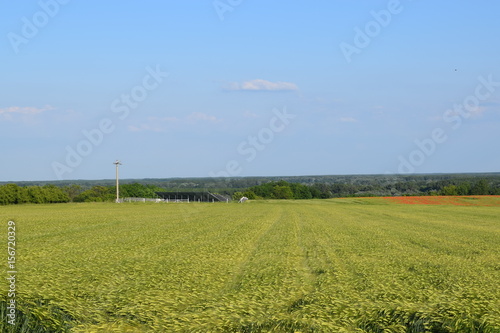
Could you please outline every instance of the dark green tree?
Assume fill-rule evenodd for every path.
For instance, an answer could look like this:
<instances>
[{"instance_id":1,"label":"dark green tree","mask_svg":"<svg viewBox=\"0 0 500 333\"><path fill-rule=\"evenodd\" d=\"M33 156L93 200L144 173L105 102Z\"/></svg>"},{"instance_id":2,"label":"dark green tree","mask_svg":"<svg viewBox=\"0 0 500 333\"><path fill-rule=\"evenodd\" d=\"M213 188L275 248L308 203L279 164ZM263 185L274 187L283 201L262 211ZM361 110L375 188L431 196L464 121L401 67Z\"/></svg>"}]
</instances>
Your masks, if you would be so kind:
<instances>
[{"instance_id":1,"label":"dark green tree","mask_svg":"<svg viewBox=\"0 0 500 333\"><path fill-rule=\"evenodd\" d=\"M463 196L467 195L470 195L471 191L471 186L470 182L461 182L457 187L458 196L459 195Z\"/></svg>"},{"instance_id":2,"label":"dark green tree","mask_svg":"<svg viewBox=\"0 0 500 333\"><path fill-rule=\"evenodd\" d=\"M272 198L277 199L293 199L294 197L294 195L290 187L285 185L275 185L273 189Z\"/></svg>"},{"instance_id":3,"label":"dark green tree","mask_svg":"<svg viewBox=\"0 0 500 333\"><path fill-rule=\"evenodd\" d=\"M71 200L70 199L66 192L65 192L60 188L53 185L47 184L49 185L44 185L41 192L44 197L44 202L47 203L63 203L68 202Z\"/></svg>"},{"instance_id":4,"label":"dark green tree","mask_svg":"<svg viewBox=\"0 0 500 333\"><path fill-rule=\"evenodd\" d=\"M292 189L294 199L312 199L312 194L310 190L310 187L302 184L296 183L292 183L288 185Z\"/></svg>"},{"instance_id":5,"label":"dark green tree","mask_svg":"<svg viewBox=\"0 0 500 333\"><path fill-rule=\"evenodd\" d=\"M471 192L472 195L488 195L489 193L489 186L488 182L484 179L481 179L472 187Z\"/></svg>"},{"instance_id":6,"label":"dark green tree","mask_svg":"<svg viewBox=\"0 0 500 333\"><path fill-rule=\"evenodd\" d=\"M247 197L250 201L251 200L257 199L257 195L251 190L245 190L247 191L243 192L243 196Z\"/></svg>"},{"instance_id":7,"label":"dark green tree","mask_svg":"<svg viewBox=\"0 0 500 333\"><path fill-rule=\"evenodd\" d=\"M7 185L0 186L0 204L4 205L15 204L17 203L17 199L19 186L15 184L5 184Z\"/></svg>"},{"instance_id":8,"label":"dark green tree","mask_svg":"<svg viewBox=\"0 0 500 333\"><path fill-rule=\"evenodd\" d=\"M232 199L235 201L238 201L244 196L243 192L236 192L232 195Z\"/></svg>"},{"instance_id":9,"label":"dark green tree","mask_svg":"<svg viewBox=\"0 0 500 333\"><path fill-rule=\"evenodd\" d=\"M111 187L97 186L93 186L92 188L81 193L81 194L74 198L74 202L98 202L113 201L115 198L115 193L113 192Z\"/></svg>"},{"instance_id":10,"label":"dark green tree","mask_svg":"<svg viewBox=\"0 0 500 333\"><path fill-rule=\"evenodd\" d=\"M62 188L65 193L66 193L70 200L70 201L74 201L75 197L76 197L83 192L83 189L81 185L71 184L73 185L69 185Z\"/></svg>"},{"instance_id":11,"label":"dark green tree","mask_svg":"<svg viewBox=\"0 0 500 333\"><path fill-rule=\"evenodd\" d=\"M441 191L439 193L440 195L449 196L454 196L459 195L458 189L457 186L453 185L449 185L444 187L443 187Z\"/></svg>"}]
</instances>

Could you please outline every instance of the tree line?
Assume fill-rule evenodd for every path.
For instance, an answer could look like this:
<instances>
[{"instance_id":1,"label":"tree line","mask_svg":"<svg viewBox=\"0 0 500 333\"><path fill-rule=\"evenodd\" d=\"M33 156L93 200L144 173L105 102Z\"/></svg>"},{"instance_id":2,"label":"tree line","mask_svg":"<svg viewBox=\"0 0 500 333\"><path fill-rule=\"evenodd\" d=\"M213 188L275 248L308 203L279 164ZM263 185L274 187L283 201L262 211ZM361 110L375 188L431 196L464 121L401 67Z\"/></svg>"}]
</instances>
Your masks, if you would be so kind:
<instances>
[{"instance_id":1,"label":"tree line","mask_svg":"<svg viewBox=\"0 0 500 333\"><path fill-rule=\"evenodd\" d=\"M0 205L35 203L33 204L56 203L79 202L104 202L116 200L116 186L105 186L95 185L90 188L86 189L80 185L73 184L60 187L51 184L47 184L42 186L35 185L29 186L21 186L13 183L0 186ZM131 197L152 198L156 197L156 192L164 190L154 185L144 185L136 183L134 184L125 184L120 186L120 197Z\"/></svg>"},{"instance_id":2,"label":"tree line","mask_svg":"<svg viewBox=\"0 0 500 333\"><path fill-rule=\"evenodd\" d=\"M7 184L0 187L0 205L2 205L32 203L38 204L47 203L60 203L69 202L70 200L69 196L60 188L54 185L34 186L22 187L15 184Z\"/></svg>"},{"instance_id":3,"label":"tree line","mask_svg":"<svg viewBox=\"0 0 500 333\"><path fill-rule=\"evenodd\" d=\"M209 190L213 193L218 193L232 196L234 200L245 196L251 199L323 199L341 197L393 196L440 195L500 195L500 174L491 174L469 175L415 175L403 176L399 175L347 176L312 176L290 177L257 177L218 179L173 179L169 180L147 179L134 182L126 181L120 185L120 197L157 198L156 192L195 191ZM65 183L48 183L36 185L32 183L0 185L0 205L31 203L99 202L110 202L116 199L116 188L113 183L105 181L101 184L97 181L77 181L73 184L65 180Z\"/></svg>"},{"instance_id":4,"label":"tree line","mask_svg":"<svg viewBox=\"0 0 500 333\"><path fill-rule=\"evenodd\" d=\"M181 178L135 179L120 179L120 186L136 184L155 186L167 191L184 191L209 190L213 192L225 190L242 191L254 186L261 185L269 182L284 181L306 185L323 184L328 186L336 184L355 187L348 190L362 192L367 190L392 195L406 195L405 191L409 193L418 191L425 192L427 187L431 190L440 190L441 184L456 185L467 182L472 186L481 179L485 179L492 188L500 184L500 173L477 173L475 174L425 174L403 175L398 174L376 175L335 175L301 176L259 177L231 177L227 178L219 177ZM104 180L73 180L51 181L24 181L15 183L21 187L52 185L63 188L68 186L77 185L84 191L96 186L114 187L115 179L106 179ZM0 182L0 186L8 183Z\"/></svg>"},{"instance_id":5,"label":"tree line","mask_svg":"<svg viewBox=\"0 0 500 333\"><path fill-rule=\"evenodd\" d=\"M273 181L263 184L251 187L242 191L238 191L233 194L233 199L238 199L244 196L250 199L323 199L343 197L399 196L430 196L434 195L449 196L484 195L500 195L500 180L492 181L484 178L473 181L452 179L450 180L443 180L430 182L426 181L417 182L417 181L400 182L385 184L376 182L370 183L336 183L332 184L322 183L316 183L311 185L307 185L296 183L290 183L284 180L278 181Z\"/></svg>"},{"instance_id":6,"label":"tree line","mask_svg":"<svg viewBox=\"0 0 500 333\"><path fill-rule=\"evenodd\" d=\"M116 186L107 186L95 185L88 189L80 192L71 200L74 202L101 202L114 201L116 198ZM154 185L147 185L136 183L124 184L119 186L119 192L120 198L132 197L141 198L157 198L156 192L164 191L165 190Z\"/></svg>"}]
</instances>

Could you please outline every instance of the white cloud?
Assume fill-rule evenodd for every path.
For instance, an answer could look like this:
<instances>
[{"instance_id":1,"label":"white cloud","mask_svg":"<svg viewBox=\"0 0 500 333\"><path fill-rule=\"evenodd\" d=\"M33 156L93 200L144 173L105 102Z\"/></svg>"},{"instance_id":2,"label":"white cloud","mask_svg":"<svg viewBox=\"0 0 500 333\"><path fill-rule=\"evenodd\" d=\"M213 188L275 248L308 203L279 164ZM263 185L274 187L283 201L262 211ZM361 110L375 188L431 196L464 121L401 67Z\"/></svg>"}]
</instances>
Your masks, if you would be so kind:
<instances>
[{"instance_id":1,"label":"white cloud","mask_svg":"<svg viewBox=\"0 0 500 333\"><path fill-rule=\"evenodd\" d=\"M40 108L36 107L27 107L13 106L5 108L0 108L0 115L1 115L6 119L11 119L15 115L19 115L26 116L39 114L46 111L52 110L56 109L55 108L49 105L45 105L45 106Z\"/></svg>"},{"instance_id":2,"label":"white cloud","mask_svg":"<svg viewBox=\"0 0 500 333\"><path fill-rule=\"evenodd\" d=\"M239 83L240 82L234 82L229 85L228 89L238 91L294 91L299 89L296 84L288 82L273 82L261 79L256 79L252 80Z\"/></svg>"},{"instance_id":3,"label":"white cloud","mask_svg":"<svg viewBox=\"0 0 500 333\"><path fill-rule=\"evenodd\" d=\"M475 107L471 109L470 108L470 112L472 117L479 117L483 115L487 110L487 109L488 108L479 106L480 107Z\"/></svg>"},{"instance_id":4,"label":"white cloud","mask_svg":"<svg viewBox=\"0 0 500 333\"><path fill-rule=\"evenodd\" d=\"M342 117L338 120L340 120L340 122L356 122L359 121L355 118L349 117Z\"/></svg>"},{"instance_id":5,"label":"white cloud","mask_svg":"<svg viewBox=\"0 0 500 333\"><path fill-rule=\"evenodd\" d=\"M434 116L430 118L433 121L440 121L444 120L444 117L462 117L466 119L470 117L474 119L483 117L482 116L486 113L496 110L495 103L482 103L484 104L474 107L465 108L462 104L459 109L448 109L442 114L438 116Z\"/></svg>"},{"instance_id":6,"label":"white cloud","mask_svg":"<svg viewBox=\"0 0 500 333\"><path fill-rule=\"evenodd\" d=\"M130 125L128 127L129 131L136 132L147 131L158 132L162 132L163 130L159 127L146 124L142 124L138 126Z\"/></svg>"},{"instance_id":7,"label":"white cloud","mask_svg":"<svg viewBox=\"0 0 500 333\"><path fill-rule=\"evenodd\" d=\"M217 117L203 113L199 112L194 112L187 117L187 120L192 121L203 121L216 122L220 121Z\"/></svg>"},{"instance_id":8,"label":"white cloud","mask_svg":"<svg viewBox=\"0 0 500 333\"><path fill-rule=\"evenodd\" d=\"M259 116L255 113L249 111L245 111L243 115L244 118L258 118Z\"/></svg>"},{"instance_id":9,"label":"white cloud","mask_svg":"<svg viewBox=\"0 0 500 333\"><path fill-rule=\"evenodd\" d=\"M148 117L149 122L150 121L159 122L166 122L173 123L182 120L176 117Z\"/></svg>"}]
</instances>

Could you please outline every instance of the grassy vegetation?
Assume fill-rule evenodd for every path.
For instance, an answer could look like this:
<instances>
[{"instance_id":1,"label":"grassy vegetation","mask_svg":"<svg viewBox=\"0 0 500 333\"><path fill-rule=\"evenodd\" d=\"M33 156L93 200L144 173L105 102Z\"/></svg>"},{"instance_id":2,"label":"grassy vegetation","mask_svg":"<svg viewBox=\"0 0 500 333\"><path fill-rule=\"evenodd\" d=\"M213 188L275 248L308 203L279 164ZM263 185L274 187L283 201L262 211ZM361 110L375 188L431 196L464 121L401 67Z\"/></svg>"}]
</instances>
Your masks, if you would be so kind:
<instances>
[{"instance_id":1,"label":"grassy vegetation","mask_svg":"<svg viewBox=\"0 0 500 333\"><path fill-rule=\"evenodd\" d=\"M500 207L490 206L414 205L393 204L389 200L356 198L309 201L254 201L244 204L111 204L105 203L2 206L2 221L15 220L17 225L18 271L19 331L32 332L55 332L68 330L78 332L500 332ZM0 324L0 330L7 332L5 317ZM7 291L1 291L4 303Z\"/></svg>"}]
</instances>

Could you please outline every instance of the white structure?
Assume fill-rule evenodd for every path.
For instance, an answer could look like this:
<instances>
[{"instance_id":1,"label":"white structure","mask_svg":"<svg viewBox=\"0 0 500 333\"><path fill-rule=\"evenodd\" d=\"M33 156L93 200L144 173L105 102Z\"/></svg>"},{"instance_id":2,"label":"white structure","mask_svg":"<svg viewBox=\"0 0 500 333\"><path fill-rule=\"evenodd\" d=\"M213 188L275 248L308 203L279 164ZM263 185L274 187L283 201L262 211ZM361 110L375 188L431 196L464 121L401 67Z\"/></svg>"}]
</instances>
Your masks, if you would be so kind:
<instances>
[{"instance_id":1,"label":"white structure","mask_svg":"<svg viewBox=\"0 0 500 333\"><path fill-rule=\"evenodd\" d=\"M239 201L239 203L243 203L249 199L246 197L242 197Z\"/></svg>"},{"instance_id":2,"label":"white structure","mask_svg":"<svg viewBox=\"0 0 500 333\"><path fill-rule=\"evenodd\" d=\"M116 203L120 203L119 194L119 177L118 168L121 163L119 160L116 160L113 164L117 165L116 166Z\"/></svg>"}]
</instances>

